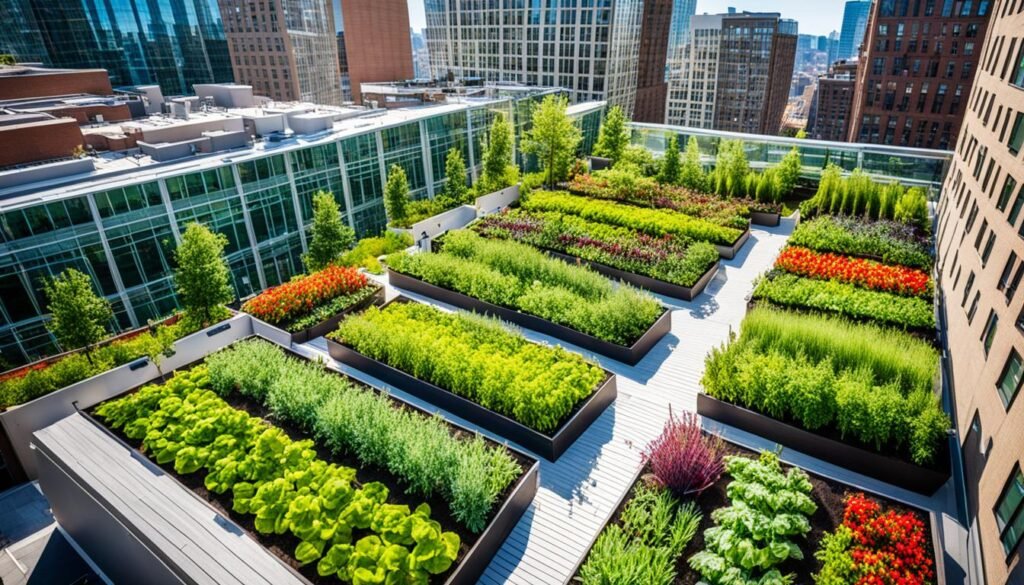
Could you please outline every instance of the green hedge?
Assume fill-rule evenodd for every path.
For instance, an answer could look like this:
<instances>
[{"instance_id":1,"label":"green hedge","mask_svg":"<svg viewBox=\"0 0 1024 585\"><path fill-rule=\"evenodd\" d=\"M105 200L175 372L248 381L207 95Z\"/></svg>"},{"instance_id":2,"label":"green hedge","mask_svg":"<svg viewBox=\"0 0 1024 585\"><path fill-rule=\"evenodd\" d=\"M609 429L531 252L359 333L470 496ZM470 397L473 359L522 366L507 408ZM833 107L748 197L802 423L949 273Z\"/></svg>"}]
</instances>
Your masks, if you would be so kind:
<instances>
[{"instance_id":1,"label":"green hedge","mask_svg":"<svg viewBox=\"0 0 1024 585\"><path fill-rule=\"evenodd\" d=\"M344 320L331 337L370 357L457 394L541 432L553 432L573 411L575 406L592 394L605 376L601 368L564 349L531 343L520 334L506 329L499 322L472 315L445 313L435 308L417 303L392 303L383 309L373 308Z\"/></svg>"}]
</instances>

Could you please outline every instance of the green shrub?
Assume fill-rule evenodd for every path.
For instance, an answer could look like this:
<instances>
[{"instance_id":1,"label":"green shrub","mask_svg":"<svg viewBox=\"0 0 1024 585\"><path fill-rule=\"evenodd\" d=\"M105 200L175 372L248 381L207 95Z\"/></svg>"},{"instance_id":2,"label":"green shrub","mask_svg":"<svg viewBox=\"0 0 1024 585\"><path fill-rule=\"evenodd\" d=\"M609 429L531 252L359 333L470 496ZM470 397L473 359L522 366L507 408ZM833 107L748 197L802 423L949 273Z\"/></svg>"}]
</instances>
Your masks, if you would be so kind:
<instances>
[{"instance_id":1,"label":"green shrub","mask_svg":"<svg viewBox=\"0 0 1024 585\"><path fill-rule=\"evenodd\" d=\"M918 297L908 297L886 292L865 289L852 284L831 280L819 280L781 272L772 272L758 283L753 295L757 299L765 300L780 306L813 309L855 318L870 319L880 323L899 327L924 329L935 327L934 311L931 301Z\"/></svg>"},{"instance_id":2,"label":"green shrub","mask_svg":"<svg viewBox=\"0 0 1024 585\"><path fill-rule=\"evenodd\" d=\"M519 334L505 329L500 322L470 315L445 313L429 306L416 303L394 303L381 310L375 307L345 320L331 337L372 358L448 390L541 432L552 432L562 423L579 403L592 394L605 376L600 368L559 347L548 347L531 343Z\"/></svg>"},{"instance_id":3,"label":"green shrub","mask_svg":"<svg viewBox=\"0 0 1024 585\"><path fill-rule=\"evenodd\" d=\"M681 503L668 490L653 488L640 484L635 488L631 498L623 510L619 523L609 525L601 533L580 569L580 579L584 585L624 585L628 584L669 585L675 581L677 560L695 535L701 520L701 514L693 502Z\"/></svg>"},{"instance_id":4,"label":"green shrub","mask_svg":"<svg viewBox=\"0 0 1024 585\"><path fill-rule=\"evenodd\" d=\"M713 397L750 408L780 420L792 421L809 430L835 428L840 434L883 451L893 450L920 465L932 464L950 423L932 390L937 366L937 353L929 345L906 335L834 319L755 308L744 321L739 339L708 354L702 386Z\"/></svg>"},{"instance_id":5,"label":"green shrub","mask_svg":"<svg viewBox=\"0 0 1024 585\"><path fill-rule=\"evenodd\" d=\"M912 230L895 222L885 221L870 222L846 217L821 216L808 221L802 221L790 237L789 244L804 247L821 252L830 252L848 255L871 257L888 264L902 265L930 271L932 262L928 240L917 236Z\"/></svg>"},{"instance_id":6,"label":"green shrub","mask_svg":"<svg viewBox=\"0 0 1024 585\"><path fill-rule=\"evenodd\" d=\"M408 484L410 492L424 497L441 496L447 501L456 520L475 533L482 530L498 497L519 474L518 464L502 449L490 447L478 436L471 438L453 436L441 417L427 417L408 409L396 408L389 398L353 383L348 379L325 371L321 366L286 356L281 350L262 340L244 341L208 358L206 363L211 387L221 395L236 391L268 405L275 416L303 427L336 452L354 455L362 464L381 467Z\"/></svg>"},{"instance_id":7,"label":"green shrub","mask_svg":"<svg viewBox=\"0 0 1024 585\"><path fill-rule=\"evenodd\" d=\"M388 264L394 269L438 286L459 292L487 302L523 311L565 325L603 340L628 346L640 338L665 310L653 297L626 285L618 286L591 270L556 260L528 245L508 241L488 240L469 230L457 230L447 233L442 253L397 254L388 258Z\"/></svg>"},{"instance_id":8,"label":"green shrub","mask_svg":"<svg viewBox=\"0 0 1024 585\"><path fill-rule=\"evenodd\" d=\"M866 172L859 168L844 179L841 168L830 163L822 173L816 195L800 205L802 219L824 214L857 216L872 220L885 219L894 220L927 231L930 226L928 211L927 193L919 187L907 189L895 181L885 184L875 182Z\"/></svg>"},{"instance_id":9,"label":"green shrub","mask_svg":"<svg viewBox=\"0 0 1024 585\"><path fill-rule=\"evenodd\" d=\"M528 211L549 211L578 216L591 221L628 228L658 237L669 234L690 239L724 245L731 245L743 232L738 229L717 225L709 221L692 217L670 210L641 208L633 205L604 200L590 199L564 192L536 191L521 206Z\"/></svg>"}]
</instances>

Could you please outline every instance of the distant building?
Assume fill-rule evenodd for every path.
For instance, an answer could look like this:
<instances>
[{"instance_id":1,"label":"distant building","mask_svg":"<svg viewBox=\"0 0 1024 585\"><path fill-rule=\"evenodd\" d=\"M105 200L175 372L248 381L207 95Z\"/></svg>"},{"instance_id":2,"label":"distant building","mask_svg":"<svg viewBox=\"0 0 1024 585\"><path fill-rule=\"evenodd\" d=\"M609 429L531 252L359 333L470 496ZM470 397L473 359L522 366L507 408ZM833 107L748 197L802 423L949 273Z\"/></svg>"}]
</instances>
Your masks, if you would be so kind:
<instances>
[{"instance_id":1,"label":"distant building","mask_svg":"<svg viewBox=\"0 0 1024 585\"><path fill-rule=\"evenodd\" d=\"M345 32L342 30L336 33L338 57L342 96L343 101L348 102L353 101L353 97L350 77L348 67L347 54L345 40Z\"/></svg>"},{"instance_id":2,"label":"distant building","mask_svg":"<svg viewBox=\"0 0 1024 585\"><path fill-rule=\"evenodd\" d=\"M407 0L344 0L341 7L345 26L346 54L352 97L357 104L362 103L359 87L364 83L412 78L414 73Z\"/></svg>"},{"instance_id":3,"label":"distant building","mask_svg":"<svg viewBox=\"0 0 1024 585\"><path fill-rule=\"evenodd\" d=\"M670 86L667 120L669 124L741 132L775 135L779 132L789 94L797 42L797 22L781 18L778 13L741 13L693 16L682 77Z\"/></svg>"},{"instance_id":4,"label":"distant building","mask_svg":"<svg viewBox=\"0 0 1024 585\"><path fill-rule=\"evenodd\" d=\"M878 2L872 10L858 71L848 139L853 142L945 149L949 149L956 143L980 58L991 7L989 2L926 3L923 10L916 16L906 3Z\"/></svg>"},{"instance_id":5,"label":"distant building","mask_svg":"<svg viewBox=\"0 0 1024 585\"><path fill-rule=\"evenodd\" d=\"M434 78L430 69L429 51L424 37L420 32L411 31L411 39L414 77L417 79L430 79Z\"/></svg>"},{"instance_id":6,"label":"distant building","mask_svg":"<svg viewBox=\"0 0 1024 585\"><path fill-rule=\"evenodd\" d=\"M157 84L167 94L181 95L189 93L195 83L230 82L233 78L226 37L216 5L207 0L3 0L0 15L4 16L0 44L11 46L10 39L16 37L38 54L37 39L41 39L47 59L38 59L55 67L80 69L99 68L108 70L113 87ZM22 62L37 59L30 53L26 58L15 45L14 50ZM21 28L15 33L9 26Z\"/></svg>"},{"instance_id":7,"label":"distant building","mask_svg":"<svg viewBox=\"0 0 1024 585\"><path fill-rule=\"evenodd\" d=\"M812 111L808 118L807 134L809 138L842 142L847 140L848 129L853 101L853 92L856 81L857 61L841 61L835 63L826 75L819 77L813 100Z\"/></svg>"},{"instance_id":8,"label":"distant building","mask_svg":"<svg viewBox=\"0 0 1024 585\"><path fill-rule=\"evenodd\" d=\"M426 26L425 33L431 60L431 69L435 77L478 78L490 83L535 85L566 88L571 101L607 100L608 104L619 105L631 117L636 97L643 2L639 0L610 0L596 4L582 0L566 0L558 4L537 2L517 5L480 2L476 0L425 0Z\"/></svg>"},{"instance_id":9,"label":"distant building","mask_svg":"<svg viewBox=\"0 0 1024 585\"><path fill-rule=\"evenodd\" d=\"M38 63L45 64L49 63L49 56L43 41L40 29L37 23L29 0L4 0L0 5L0 54L11 54L19 63Z\"/></svg>"},{"instance_id":10,"label":"distant building","mask_svg":"<svg viewBox=\"0 0 1024 585\"><path fill-rule=\"evenodd\" d=\"M838 31L832 31L827 38L827 63L830 64L835 62L840 59L838 55L839 51L839 45L840 39Z\"/></svg>"},{"instance_id":11,"label":"distant building","mask_svg":"<svg viewBox=\"0 0 1024 585\"><path fill-rule=\"evenodd\" d=\"M226 30L236 83L252 86L256 93L281 101L304 101L322 104L339 105L343 102L332 0L280 0L276 2L253 2L249 0L220 0L219 5Z\"/></svg>"},{"instance_id":12,"label":"distant building","mask_svg":"<svg viewBox=\"0 0 1024 585\"><path fill-rule=\"evenodd\" d=\"M641 27L636 96L633 111L632 119L638 122L661 123L665 121L665 109L667 93L666 67L673 11L673 0L645 0Z\"/></svg>"},{"instance_id":13,"label":"distant building","mask_svg":"<svg viewBox=\"0 0 1024 585\"><path fill-rule=\"evenodd\" d=\"M863 41L872 4L871 0L849 0L845 5L838 49L834 60L849 60L857 58L860 45Z\"/></svg>"}]
</instances>

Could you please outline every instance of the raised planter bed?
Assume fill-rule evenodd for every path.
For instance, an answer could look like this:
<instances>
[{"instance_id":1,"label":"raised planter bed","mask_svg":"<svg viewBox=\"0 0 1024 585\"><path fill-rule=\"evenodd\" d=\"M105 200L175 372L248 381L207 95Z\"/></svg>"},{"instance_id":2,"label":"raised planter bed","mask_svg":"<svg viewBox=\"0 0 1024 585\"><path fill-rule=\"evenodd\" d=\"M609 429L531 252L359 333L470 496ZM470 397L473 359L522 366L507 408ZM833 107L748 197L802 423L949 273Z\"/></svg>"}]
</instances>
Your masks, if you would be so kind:
<instances>
[{"instance_id":1,"label":"raised planter bed","mask_svg":"<svg viewBox=\"0 0 1024 585\"><path fill-rule=\"evenodd\" d=\"M697 412L704 417L759 436L784 446L853 471L917 493L932 495L949 479L951 473L923 467L894 457L873 452L817 433L811 432L736 405L716 399L704 393L699 393L697 397ZM940 460L948 460L948 454L943 450L936 456Z\"/></svg>"},{"instance_id":2,"label":"raised planter bed","mask_svg":"<svg viewBox=\"0 0 1024 585\"><path fill-rule=\"evenodd\" d=\"M819 570L822 564L814 558L814 554L820 546L820 540L825 533L834 531L843 519L845 494L864 493L888 507L903 511L915 511L925 522L931 541L930 554L935 563L937 582L941 584L945 582L941 564L943 554L939 529L942 521L935 513L896 502L882 495L858 488L806 470L812 485L811 496L819 508L810 518L811 530L804 539L797 540L804 554L804 559L799 561L791 560L779 567L782 572L793 572L801 585L813 582L811 575ZM688 566L688 559L704 548L704 531L714 525L710 512L730 504L725 489L732 479L725 473L721 479L694 499L702 514L702 520L694 537L678 559L675 566L677 574L671 585L695 585L701 582L700 576ZM580 570L590 556L590 550L607 527L613 524L620 524L623 510L634 497L636 489L650 470L647 465L631 471L632 485L619 498L611 515L589 543L588 553L579 560L568 583L580 583ZM727 455L743 455L756 458L757 453L725 438ZM783 462L783 468L787 469L793 466Z\"/></svg>"},{"instance_id":3,"label":"raised planter bed","mask_svg":"<svg viewBox=\"0 0 1024 585\"><path fill-rule=\"evenodd\" d=\"M598 354L606 356L629 365L637 364L671 328L671 311L667 309L651 327L636 341L629 347L609 342L542 318L480 300L470 296L428 283L415 277L398 272L388 267L389 282L392 286L429 297L448 304L478 313L493 316L534 331L557 338Z\"/></svg>"},{"instance_id":4,"label":"raised planter bed","mask_svg":"<svg viewBox=\"0 0 1024 585\"><path fill-rule=\"evenodd\" d=\"M542 433L508 417L488 409L470 400L361 353L346 345L327 338L328 352L332 358L366 373L498 435L518 444L551 461L556 461L617 397L616 375L606 371L604 380L588 398L576 407L571 416L553 433ZM410 302L402 296L389 302Z\"/></svg>"},{"instance_id":5,"label":"raised planter bed","mask_svg":"<svg viewBox=\"0 0 1024 585\"><path fill-rule=\"evenodd\" d=\"M376 287L375 291L369 296L329 318L311 327L294 332L289 332L274 325L263 321L255 317L252 318L259 323L256 327L259 332L278 344L285 345L282 341L286 338L292 343L304 343L323 336L337 328L340 321L349 315L363 310L372 305L383 303L385 290L383 286L370 281L369 287ZM262 330L262 326L275 330L275 334L267 335Z\"/></svg>"},{"instance_id":6,"label":"raised planter bed","mask_svg":"<svg viewBox=\"0 0 1024 585\"><path fill-rule=\"evenodd\" d=\"M16 481L37 479L36 461L30 445L31 434L81 409L88 408L146 382L156 379L165 373L197 360L242 338L252 334L252 317L246 314L236 314L232 318L179 339L172 346L173 355L164 358L159 367L147 357L141 357L129 363L96 375L30 401L10 408L0 414L0 425L9 442L10 450L3 449L4 460Z\"/></svg>"},{"instance_id":7,"label":"raised planter bed","mask_svg":"<svg viewBox=\"0 0 1024 585\"><path fill-rule=\"evenodd\" d=\"M613 159L603 157L591 156L589 158L590 172L593 172L607 169L612 167Z\"/></svg>"},{"instance_id":8,"label":"raised planter bed","mask_svg":"<svg viewBox=\"0 0 1024 585\"><path fill-rule=\"evenodd\" d=\"M597 262L570 255L547 248L540 248L548 254L573 264L580 263L603 275L613 279L620 280L658 294L686 301L691 301L700 295L719 270L720 262L715 262L698 280L692 287L686 287L644 275L625 271Z\"/></svg>"},{"instance_id":9,"label":"raised planter bed","mask_svg":"<svg viewBox=\"0 0 1024 585\"><path fill-rule=\"evenodd\" d=\"M535 458L502 444L520 463L523 471L517 480L507 489L505 498L497 506L486 528L472 540L472 544L446 574L433 576L446 585L468 585L476 583L519 520L531 504L539 486L539 463ZM230 510L229 495L219 497L206 492L201 479L195 476L180 477L174 470L174 461L162 466L142 454L136 456L146 464L172 478L176 484L208 505L217 514L234 519L249 537L259 542L273 541L275 549L280 548L279 536L257 534L252 528L251 519L240 517L236 519ZM79 411L124 448L141 453L117 432L109 429L89 412ZM373 389L400 407L430 417L433 413L381 390ZM232 395L227 399L237 408L260 411L262 407L241 396ZM308 578L304 569L296 576L306 583L338 583L337 579L321 578ZM304 433L286 423L275 420L274 424L300 439L307 438ZM472 430L445 420L453 433L469 436L476 433ZM369 474L377 481L386 481L380 475L391 476L386 470L372 469ZM282 351L294 358L309 361L307 357L281 346ZM362 464L354 460L338 462L363 470ZM468 543L467 532L460 527L459 531L464 543ZM391 477L389 487L399 487L399 479ZM198 364L201 359L180 368L186 369ZM327 455L328 462L339 458ZM419 496L409 496L418 501L424 501ZM312 575L316 575L315 565L311 565ZM136 391L136 387L120 395ZM344 376L341 372L331 372L335 375ZM445 530L453 530L452 526L445 526ZM494 446L495 442L485 439Z\"/></svg>"},{"instance_id":10,"label":"raised planter bed","mask_svg":"<svg viewBox=\"0 0 1024 585\"><path fill-rule=\"evenodd\" d=\"M725 259L733 259L738 252L748 240L750 236L750 229L749 225L731 245L714 244L719 253L720 256Z\"/></svg>"},{"instance_id":11,"label":"raised planter bed","mask_svg":"<svg viewBox=\"0 0 1024 585\"><path fill-rule=\"evenodd\" d=\"M756 211L751 211L751 224L770 227L775 227L780 224L781 214L779 213Z\"/></svg>"}]
</instances>

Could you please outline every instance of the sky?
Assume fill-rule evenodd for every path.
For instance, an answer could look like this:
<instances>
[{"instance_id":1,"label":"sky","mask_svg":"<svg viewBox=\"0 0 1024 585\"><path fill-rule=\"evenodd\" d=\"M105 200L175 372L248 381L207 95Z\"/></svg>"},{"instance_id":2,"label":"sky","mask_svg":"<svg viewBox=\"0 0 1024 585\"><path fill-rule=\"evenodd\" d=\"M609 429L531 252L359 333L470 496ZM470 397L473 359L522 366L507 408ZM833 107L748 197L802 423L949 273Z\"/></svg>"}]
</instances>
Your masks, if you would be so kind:
<instances>
[{"instance_id":1,"label":"sky","mask_svg":"<svg viewBox=\"0 0 1024 585\"><path fill-rule=\"evenodd\" d=\"M726 12L729 6L734 6L739 11L753 11L780 12L783 17L795 19L799 22L799 32L803 34L826 35L833 30L840 30L845 0L697 0L696 14ZM411 25L413 29L420 30L425 27L425 20L423 0L408 0Z\"/></svg>"}]
</instances>

